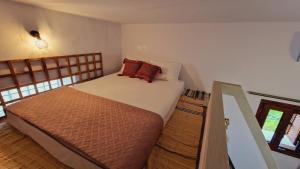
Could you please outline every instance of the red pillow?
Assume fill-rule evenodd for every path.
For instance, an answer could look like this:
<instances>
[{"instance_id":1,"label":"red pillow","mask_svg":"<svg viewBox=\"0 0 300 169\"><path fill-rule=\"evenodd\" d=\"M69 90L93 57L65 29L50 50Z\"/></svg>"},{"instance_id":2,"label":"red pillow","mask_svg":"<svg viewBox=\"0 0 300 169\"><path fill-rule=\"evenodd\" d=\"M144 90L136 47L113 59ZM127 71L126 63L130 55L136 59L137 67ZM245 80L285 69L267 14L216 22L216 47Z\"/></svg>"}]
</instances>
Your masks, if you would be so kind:
<instances>
[{"instance_id":1,"label":"red pillow","mask_svg":"<svg viewBox=\"0 0 300 169\"><path fill-rule=\"evenodd\" d=\"M135 78L135 75L140 68L143 63L142 61L131 60L126 58L125 58L123 62L125 65L122 73L118 75L123 76L128 76L133 78L134 76Z\"/></svg>"},{"instance_id":2,"label":"red pillow","mask_svg":"<svg viewBox=\"0 0 300 169\"><path fill-rule=\"evenodd\" d=\"M142 79L144 79L150 83L152 82L154 78L158 73L162 73L162 71L160 67L155 65L150 64L145 62L144 61L141 67L136 74L135 77Z\"/></svg>"}]
</instances>

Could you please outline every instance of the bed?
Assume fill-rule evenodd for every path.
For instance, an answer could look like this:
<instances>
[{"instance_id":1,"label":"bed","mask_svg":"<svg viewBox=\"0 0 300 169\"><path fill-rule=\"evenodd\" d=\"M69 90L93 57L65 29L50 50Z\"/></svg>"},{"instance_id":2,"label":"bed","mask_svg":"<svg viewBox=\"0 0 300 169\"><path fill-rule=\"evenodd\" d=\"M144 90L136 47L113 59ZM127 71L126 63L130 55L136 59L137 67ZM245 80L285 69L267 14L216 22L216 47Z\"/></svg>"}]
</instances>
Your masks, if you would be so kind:
<instances>
[{"instance_id":1,"label":"bed","mask_svg":"<svg viewBox=\"0 0 300 169\"><path fill-rule=\"evenodd\" d=\"M117 74L112 74L104 77L76 85L72 87L68 87L69 89L63 89L69 91L71 89L79 92L83 95L87 97L98 96L107 100L111 100L119 104L125 104L129 106L129 108L137 108L141 111L152 112L160 117L165 125L174 110L182 92L184 87L184 82L177 80L165 81L159 80L155 80L151 84L139 79L117 76ZM54 138L34 123L31 123L17 114L12 112L8 107L7 112L7 121L16 128L29 136L43 147L52 155L65 164L73 168L83 169L87 168L91 169L106 168L115 168L113 167L100 165L79 152L75 151L69 145ZM90 144L94 144L92 140L89 140ZM113 158L107 154L106 158ZM72 101L66 101L67 103Z\"/></svg>"}]
</instances>

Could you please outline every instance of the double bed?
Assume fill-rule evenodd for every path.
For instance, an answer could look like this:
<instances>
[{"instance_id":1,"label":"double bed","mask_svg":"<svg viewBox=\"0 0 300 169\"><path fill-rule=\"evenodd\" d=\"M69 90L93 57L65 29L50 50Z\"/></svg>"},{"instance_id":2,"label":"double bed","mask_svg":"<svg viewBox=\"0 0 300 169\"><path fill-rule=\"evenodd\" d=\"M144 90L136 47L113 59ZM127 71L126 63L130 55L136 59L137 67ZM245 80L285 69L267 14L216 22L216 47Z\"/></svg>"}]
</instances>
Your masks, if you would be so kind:
<instances>
[{"instance_id":1,"label":"double bed","mask_svg":"<svg viewBox=\"0 0 300 169\"><path fill-rule=\"evenodd\" d=\"M83 169L118 168L126 166L128 167L128 163L134 163L133 168L140 168L145 164L146 158L151 151L151 146L156 141L162 126L167 122L175 108L184 88L184 82L177 80L171 80L167 81L161 80L155 80L151 84L139 79L126 77L115 74L111 74L97 79L75 85L71 87L65 87L44 93L24 100L19 103L14 104L6 109L7 115L7 121L13 126L33 139L60 161L73 168ZM58 130L53 126L49 127L53 130L48 129L45 124L49 125L52 119L53 125L57 124L53 120L58 121L63 119L59 117L60 112L50 113L53 105L36 105L38 106L49 107L49 111L42 111L47 114L47 119L39 119L32 113L27 114L22 112L22 108L29 106L26 102L35 101L39 96L41 100L44 99L49 100L49 103L57 104L58 109L52 110L67 110L69 115L63 118L73 117L72 110L78 114L81 119L74 120L77 122L70 122L71 126L65 124L67 136L71 136L73 130L72 125L80 125L90 122L86 119L85 114L90 116L89 112L96 112L101 110L102 113L108 112L113 114L113 119L106 119L103 117L93 116L92 118L98 117L100 119L93 119L97 124L102 125L107 121L114 121L114 117L120 124L123 120L125 124L113 126L105 126L110 128L103 138L100 136L96 137L101 139L101 143L115 146L122 137L116 139L115 137L121 133L125 135L133 129L127 129L127 126L138 127L136 133L129 133L134 134L144 131L147 136L136 136L135 142L124 142L120 141L123 145L118 146L126 148L127 144L136 144L139 146L129 146L128 151L132 152L136 155L124 156L114 156L119 152L101 152L101 155L97 155L90 157L89 154L81 150L88 146L91 154L93 154L93 146L100 146L101 151L101 145L95 144L96 139L83 132L86 128L83 127L78 137L82 137L85 142L84 147L78 147L72 143L72 136L68 141L67 137L59 137L65 134ZM123 116L116 114L124 111L123 107L127 110L131 110L141 114L129 115L133 118L138 117L132 122L137 126L131 126L134 124L126 124L133 119L127 119ZM73 104L83 104L90 99L94 100L94 105L86 105L85 109L68 110L65 106L69 106ZM139 122L139 120L148 119L158 119L158 116L161 121L161 128L159 120L153 120L152 124L147 125L146 121ZM101 126L94 126L87 129L92 129L96 135L98 130L102 135ZM59 94L68 93L69 91L70 95L62 98L58 97ZM107 158L116 161L117 165L114 165L115 162L107 162ZM153 139L147 144L140 144L146 140ZM66 104L57 103L59 99ZM139 158L139 153L142 153L143 158ZM108 103L110 109L105 108ZM115 139L111 140L112 135ZM123 151L124 150L114 149L115 150ZM79 128L73 126L77 130ZM159 132L151 132L155 130ZM80 100L82 96L82 103Z\"/></svg>"}]
</instances>

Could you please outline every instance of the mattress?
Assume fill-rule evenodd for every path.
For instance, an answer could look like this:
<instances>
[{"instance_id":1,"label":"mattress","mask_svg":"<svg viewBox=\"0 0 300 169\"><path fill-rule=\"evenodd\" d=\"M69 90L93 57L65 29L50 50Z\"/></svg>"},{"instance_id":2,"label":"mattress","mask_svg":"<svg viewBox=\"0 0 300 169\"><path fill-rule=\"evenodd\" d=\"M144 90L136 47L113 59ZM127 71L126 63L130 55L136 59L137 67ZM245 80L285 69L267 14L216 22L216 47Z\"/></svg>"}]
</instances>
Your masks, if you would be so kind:
<instances>
[{"instance_id":1,"label":"mattress","mask_svg":"<svg viewBox=\"0 0 300 169\"><path fill-rule=\"evenodd\" d=\"M159 114L165 122L168 120L175 108L177 102L183 90L183 82L179 81L155 81L152 83L148 83L143 80L117 76L116 73L108 76L74 86L75 89L91 94L104 97L113 100L124 103ZM8 122L21 131L31 137L57 159L73 168L100 168L83 157L72 151L70 151L64 146L25 121L7 111L8 117Z\"/></svg>"},{"instance_id":2,"label":"mattress","mask_svg":"<svg viewBox=\"0 0 300 169\"><path fill-rule=\"evenodd\" d=\"M143 80L135 78L131 78L123 76L118 76L117 74L113 74L98 79L75 85L74 88L81 91L113 100L147 110L159 114L163 118L165 123L167 122L170 116L174 109L174 104L176 105L177 102L184 89L184 82L177 80L168 81L156 80L151 83L149 83Z\"/></svg>"},{"instance_id":3,"label":"mattress","mask_svg":"<svg viewBox=\"0 0 300 169\"><path fill-rule=\"evenodd\" d=\"M163 120L158 114L133 106L90 94L67 87L62 87L21 101L7 107L6 110L21 118L25 121L31 124L59 142L71 150L79 154L83 157L104 168L119 169L141 169L144 165L163 128Z\"/></svg>"}]
</instances>

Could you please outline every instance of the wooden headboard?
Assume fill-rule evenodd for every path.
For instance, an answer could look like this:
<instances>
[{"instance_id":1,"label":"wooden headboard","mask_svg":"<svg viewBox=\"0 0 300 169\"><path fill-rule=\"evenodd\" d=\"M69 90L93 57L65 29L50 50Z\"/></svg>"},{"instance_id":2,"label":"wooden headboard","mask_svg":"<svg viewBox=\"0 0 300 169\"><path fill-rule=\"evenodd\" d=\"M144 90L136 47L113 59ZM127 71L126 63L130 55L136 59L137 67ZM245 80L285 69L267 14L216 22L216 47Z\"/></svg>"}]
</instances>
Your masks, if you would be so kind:
<instances>
[{"instance_id":1,"label":"wooden headboard","mask_svg":"<svg viewBox=\"0 0 300 169\"><path fill-rule=\"evenodd\" d=\"M6 105L22 99L26 97L29 97L45 91L53 89L62 86L75 84L94 79L103 76L103 70L102 53L89 53L87 54L69 55L63 56L47 57L31 59L24 59L14 60L0 61L0 106L5 107Z\"/></svg>"}]
</instances>

